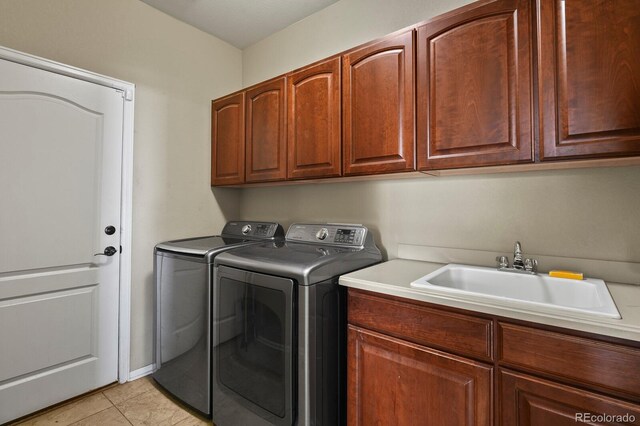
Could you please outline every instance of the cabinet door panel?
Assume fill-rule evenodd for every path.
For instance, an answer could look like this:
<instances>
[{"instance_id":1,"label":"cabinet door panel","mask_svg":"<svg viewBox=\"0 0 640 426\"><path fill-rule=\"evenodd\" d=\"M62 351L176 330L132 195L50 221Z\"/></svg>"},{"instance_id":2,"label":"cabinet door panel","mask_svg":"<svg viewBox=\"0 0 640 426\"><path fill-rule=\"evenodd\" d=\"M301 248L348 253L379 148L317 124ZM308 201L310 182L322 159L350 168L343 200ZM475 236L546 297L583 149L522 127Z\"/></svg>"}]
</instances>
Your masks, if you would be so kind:
<instances>
[{"instance_id":1,"label":"cabinet door panel","mask_svg":"<svg viewBox=\"0 0 640 426\"><path fill-rule=\"evenodd\" d=\"M341 172L341 165L340 76L340 58L338 57L293 73L287 77L288 85L287 95L288 99L288 178L306 178L340 176Z\"/></svg>"},{"instance_id":2,"label":"cabinet door panel","mask_svg":"<svg viewBox=\"0 0 640 426\"><path fill-rule=\"evenodd\" d=\"M246 182L253 182L281 180L286 179L286 148L285 127L286 123L285 108L285 85L284 76L261 84L247 91L246 96Z\"/></svg>"},{"instance_id":3,"label":"cabinet door panel","mask_svg":"<svg viewBox=\"0 0 640 426\"><path fill-rule=\"evenodd\" d=\"M212 156L211 185L224 185L244 183L245 136L244 129L244 93L239 93L212 102Z\"/></svg>"},{"instance_id":4,"label":"cabinet door panel","mask_svg":"<svg viewBox=\"0 0 640 426\"><path fill-rule=\"evenodd\" d=\"M488 366L355 327L349 325L348 336L348 424L353 426L378 424L391 425L490 425L492 420L491 402L492 378L492 368Z\"/></svg>"},{"instance_id":5,"label":"cabinet door panel","mask_svg":"<svg viewBox=\"0 0 640 426\"><path fill-rule=\"evenodd\" d=\"M539 50L541 153L543 159L613 155L631 155L640 153L640 6L637 0L591 0L538 0L539 14Z\"/></svg>"},{"instance_id":6,"label":"cabinet door panel","mask_svg":"<svg viewBox=\"0 0 640 426\"><path fill-rule=\"evenodd\" d=\"M343 58L343 158L345 175L366 174L414 170L414 143L413 32L409 31L346 54Z\"/></svg>"},{"instance_id":7,"label":"cabinet door panel","mask_svg":"<svg viewBox=\"0 0 640 426\"><path fill-rule=\"evenodd\" d=\"M466 8L460 12L429 23L418 29L417 53L418 133L418 165L420 169L434 169L506 164L533 161L531 115L532 105L531 82L530 8L527 0L499 0L470 10Z\"/></svg>"},{"instance_id":8,"label":"cabinet door panel","mask_svg":"<svg viewBox=\"0 0 640 426\"><path fill-rule=\"evenodd\" d=\"M498 373L498 383L501 412L500 417L500 424L506 426L524 426L535 425L574 426L579 423L576 419L581 418L583 423L594 424L629 424L640 425L640 406L638 405L600 395L583 390L547 381L522 374L500 369ZM590 422L584 421L586 415L627 416L627 421L617 421L611 418L607 421L600 421Z\"/></svg>"}]
</instances>

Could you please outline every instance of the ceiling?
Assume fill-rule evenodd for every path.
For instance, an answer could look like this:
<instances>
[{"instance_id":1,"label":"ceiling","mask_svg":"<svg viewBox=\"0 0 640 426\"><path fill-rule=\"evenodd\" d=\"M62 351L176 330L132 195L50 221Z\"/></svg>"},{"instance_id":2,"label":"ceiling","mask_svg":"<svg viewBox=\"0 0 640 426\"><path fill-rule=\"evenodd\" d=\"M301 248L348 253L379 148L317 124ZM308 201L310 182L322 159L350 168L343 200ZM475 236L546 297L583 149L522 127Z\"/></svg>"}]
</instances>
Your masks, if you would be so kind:
<instances>
[{"instance_id":1,"label":"ceiling","mask_svg":"<svg viewBox=\"0 0 640 426\"><path fill-rule=\"evenodd\" d=\"M338 0L141 0L149 5L193 26L213 35L241 49L246 47L336 2Z\"/></svg>"}]
</instances>

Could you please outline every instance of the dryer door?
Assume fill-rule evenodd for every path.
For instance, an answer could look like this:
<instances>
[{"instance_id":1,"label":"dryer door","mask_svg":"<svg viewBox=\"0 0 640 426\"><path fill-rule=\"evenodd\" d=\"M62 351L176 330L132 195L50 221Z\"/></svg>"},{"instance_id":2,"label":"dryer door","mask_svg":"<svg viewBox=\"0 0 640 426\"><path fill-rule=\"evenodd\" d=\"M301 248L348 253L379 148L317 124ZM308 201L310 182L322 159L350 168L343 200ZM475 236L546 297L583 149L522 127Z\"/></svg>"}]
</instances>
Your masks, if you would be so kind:
<instances>
[{"instance_id":1,"label":"dryer door","mask_svg":"<svg viewBox=\"0 0 640 426\"><path fill-rule=\"evenodd\" d=\"M295 342L293 319L295 314L294 303L295 284L293 280L256 273L228 267L220 266L215 270L214 303L213 405L212 410L214 423L229 425L263 424L292 425L294 417L293 390L294 376Z\"/></svg>"}]
</instances>

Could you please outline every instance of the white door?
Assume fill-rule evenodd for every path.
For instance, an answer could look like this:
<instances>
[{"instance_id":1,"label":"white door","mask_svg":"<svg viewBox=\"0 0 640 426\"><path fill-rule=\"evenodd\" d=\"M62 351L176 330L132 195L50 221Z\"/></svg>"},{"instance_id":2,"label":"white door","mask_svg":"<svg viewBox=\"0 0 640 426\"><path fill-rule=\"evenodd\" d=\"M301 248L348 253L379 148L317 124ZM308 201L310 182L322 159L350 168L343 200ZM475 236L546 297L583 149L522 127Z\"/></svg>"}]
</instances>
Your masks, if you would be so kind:
<instances>
[{"instance_id":1,"label":"white door","mask_svg":"<svg viewBox=\"0 0 640 426\"><path fill-rule=\"evenodd\" d=\"M121 177L124 99L121 91L0 59L0 424L117 380L118 368L118 319L120 243ZM94 256L111 246L117 252L110 256ZM108 226L113 226L116 232L105 231Z\"/></svg>"}]
</instances>

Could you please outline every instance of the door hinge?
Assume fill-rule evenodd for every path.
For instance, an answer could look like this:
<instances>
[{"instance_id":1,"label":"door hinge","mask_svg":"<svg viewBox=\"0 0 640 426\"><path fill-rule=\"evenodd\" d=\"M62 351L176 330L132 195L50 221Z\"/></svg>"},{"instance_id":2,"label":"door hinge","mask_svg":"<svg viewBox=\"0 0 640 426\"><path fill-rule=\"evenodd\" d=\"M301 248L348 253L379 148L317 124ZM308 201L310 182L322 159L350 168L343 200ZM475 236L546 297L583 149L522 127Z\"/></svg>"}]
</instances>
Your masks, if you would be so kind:
<instances>
[{"instance_id":1,"label":"door hinge","mask_svg":"<svg viewBox=\"0 0 640 426\"><path fill-rule=\"evenodd\" d=\"M131 90L125 90L117 89L118 93L119 91L121 95L125 101L132 101L133 99L133 91Z\"/></svg>"}]
</instances>

